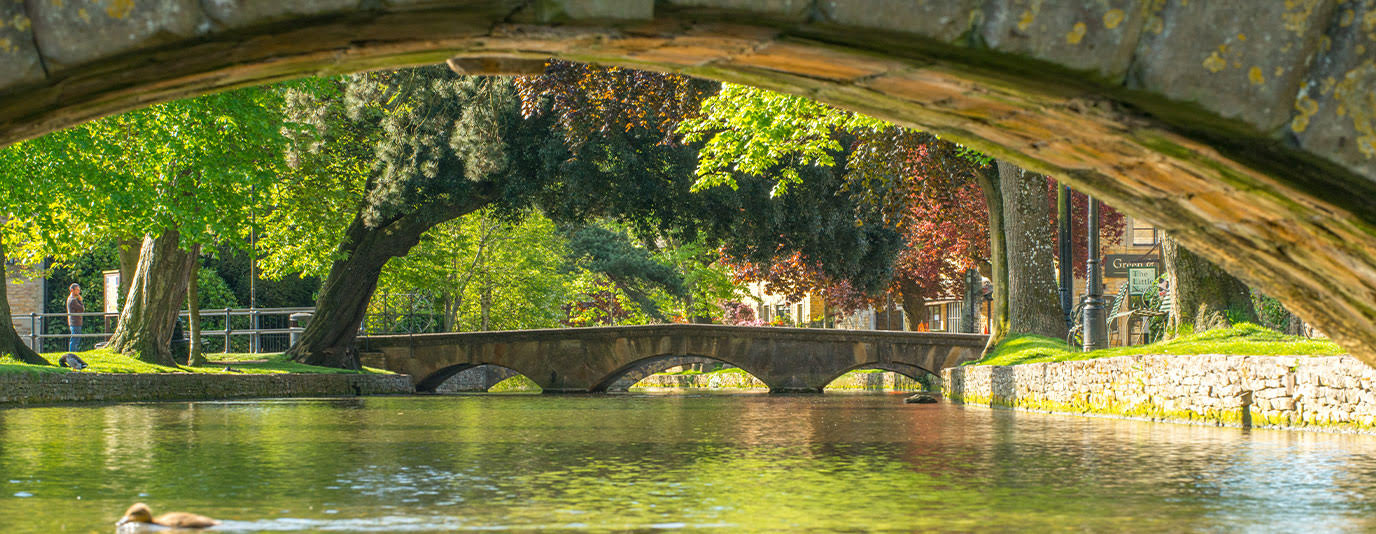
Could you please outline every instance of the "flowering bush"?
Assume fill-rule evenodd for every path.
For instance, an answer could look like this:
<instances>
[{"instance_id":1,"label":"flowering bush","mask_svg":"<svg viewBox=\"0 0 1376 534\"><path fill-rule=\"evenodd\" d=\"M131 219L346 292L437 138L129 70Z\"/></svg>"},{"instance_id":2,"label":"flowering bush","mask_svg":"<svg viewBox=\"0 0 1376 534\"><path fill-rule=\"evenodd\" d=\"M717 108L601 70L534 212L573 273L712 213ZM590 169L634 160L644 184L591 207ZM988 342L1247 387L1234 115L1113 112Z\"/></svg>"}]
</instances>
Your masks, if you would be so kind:
<instances>
[{"instance_id":1,"label":"flowering bush","mask_svg":"<svg viewBox=\"0 0 1376 534\"><path fill-rule=\"evenodd\" d=\"M754 309L750 305L737 301L726 301L721 304L723 311L722 324L744 326L763 326L764 322L758 319Z\"/></svg>"}]
</instances>

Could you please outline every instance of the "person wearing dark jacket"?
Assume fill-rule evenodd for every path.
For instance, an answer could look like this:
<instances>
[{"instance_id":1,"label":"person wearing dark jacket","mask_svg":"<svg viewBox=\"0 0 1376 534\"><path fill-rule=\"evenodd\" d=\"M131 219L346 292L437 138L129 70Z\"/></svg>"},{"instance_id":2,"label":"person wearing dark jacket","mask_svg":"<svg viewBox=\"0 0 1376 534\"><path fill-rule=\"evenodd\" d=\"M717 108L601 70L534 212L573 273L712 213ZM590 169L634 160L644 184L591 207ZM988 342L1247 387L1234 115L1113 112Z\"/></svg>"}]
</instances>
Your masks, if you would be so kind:
<instances>
[{"instance_id":1,"label":"person wearing dark jacket","mask_svg":"<svg viewBox=\"0 0 1376 534\"><path fill-rule=\"evenodd\" d=\"M66 302L66 307L68 315L68 323L72 336L69 341L68 351L73 352L78 351L80 343L80 338L78 337L81 332L83 324L83 316L74 314L80 314L85 312L85 310L81 295L81 290L79 284L74 283L69 286L69 296Z\"/></svg>"}]
</instances>

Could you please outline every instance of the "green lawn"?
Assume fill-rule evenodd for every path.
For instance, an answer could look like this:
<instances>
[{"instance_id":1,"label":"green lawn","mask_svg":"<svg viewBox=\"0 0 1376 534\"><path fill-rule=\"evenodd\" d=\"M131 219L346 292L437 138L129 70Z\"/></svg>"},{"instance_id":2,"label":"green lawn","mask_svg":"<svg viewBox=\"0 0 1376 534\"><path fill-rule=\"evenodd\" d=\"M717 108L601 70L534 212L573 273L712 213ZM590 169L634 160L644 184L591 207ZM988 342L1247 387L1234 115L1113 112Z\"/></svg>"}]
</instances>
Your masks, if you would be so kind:
<instances>
[{"instance_id":1,"label":"green lawn","mask_svg":"<svg viewBox=\"0 0 1376 534\"><path fill-rule=\"evenodd\" d=\"M116 373L186 373L237 374L224 371L226 365L245 374L269 374L292 373L321 374L350 374L356 371L306 365L291 361L283 353L267 354L208 354L209 365L197 367L170 367L146 363L131 357L103 349L76 353L90 366L81 372ZM63 353L47 353L40 356L53 363L53 367L25 364L7 355L0 355L0 374L72 372L68 369L55 366ZM390 373L383 370L364 368L363 373Z\"/></svg>"},{"instance_id":2,"label":"green lawn","mask_svg":"<svg viewBox=\"0 0 1376 534\"><path fill-rule=\"evenodd\" d=\"M1153 354L1187 355L1210 354L1241 355L1294 355L1321 356L1347 354L1345 350L1329 340L1290 336L1250 323L1239 323L1229 328L1211 330L1153 344L1112 348L1088 352L1081 352L1060 340L1032 335L1011 336L1001 344L986 358L965 365L999 365L1080 360L1128 355Z\"/></svg>"}]
</instances>

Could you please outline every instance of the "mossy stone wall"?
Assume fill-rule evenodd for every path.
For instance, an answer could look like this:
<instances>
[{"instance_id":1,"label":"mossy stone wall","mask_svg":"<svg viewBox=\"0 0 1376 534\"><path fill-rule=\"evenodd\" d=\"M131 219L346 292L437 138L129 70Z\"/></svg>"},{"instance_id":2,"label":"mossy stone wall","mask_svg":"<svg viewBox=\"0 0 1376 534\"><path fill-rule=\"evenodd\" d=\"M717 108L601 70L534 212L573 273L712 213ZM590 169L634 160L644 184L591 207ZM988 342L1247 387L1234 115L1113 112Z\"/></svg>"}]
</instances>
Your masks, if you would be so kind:
<instances>
[{"instance_id":1,"label":"mossy stone wall","mask_svg":"<svg viewBox=\"0 0 1376 534\"><path fill-rule=\"evenodd\" d=\"M230 398L342 396L414 393L409 377L402 375L336 374L273 374L251 375L67 373L25 374L0 375L0 406L102 401L108 402L223 399Z\"/></svg>"},{"instance_id":2,"label":"mossy stone wall","mask_svg":"<svg viewBox=\"0 0 1376 534\"><path fill-rule=\"evenodd\" d=\"M1291 356L1165 355L1136 355L1078 361L1025 364L1012 366L969 366L944 369L942 373L944 395L957 402L1041 411L1124 416L1153 420L1231 426L1376 431L1376 369L1350 356L1316 357Z\"/></svg>"}]
</instances>

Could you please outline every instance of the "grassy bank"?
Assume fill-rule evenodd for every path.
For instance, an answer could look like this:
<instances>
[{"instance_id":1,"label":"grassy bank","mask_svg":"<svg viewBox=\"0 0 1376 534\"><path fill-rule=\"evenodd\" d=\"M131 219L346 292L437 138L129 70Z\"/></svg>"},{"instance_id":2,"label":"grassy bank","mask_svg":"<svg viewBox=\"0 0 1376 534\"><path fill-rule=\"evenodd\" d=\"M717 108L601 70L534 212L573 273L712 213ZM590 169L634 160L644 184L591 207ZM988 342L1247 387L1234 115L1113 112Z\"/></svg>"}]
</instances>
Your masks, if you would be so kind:
<instances>
[{"instance_id":1,"label":"grassy bank","mask_svg":"<svg viewBox=\"0 0 1376 534\"><path fill-rule=\"evenodd\" d=\"M1239 323L1229 328L1211 330L1151 344L1112 348L1086 352L1070 346L1061 340L1032 335L1010 336L985 358L965 365L1004 365L1081 360L1119 356L1148 354L1185 355L1216 354L1231 355L1301 355L1324 356L1346 354L1345 350L1329 340L1290 336L1250 323Z\"/></svg>"},{"instance_id":2,"label":"grassy bank","mask_svg":"<svg viewBox=\"0 0 1376 534\"><path fill-rule=\"evenodd\" d=\"M113 373L194 373L217 374L278 374L287 373L320 374L389 373L385 371L365 367L363 371L357 371L301 364L290 360L285 354L207 354L209 362L206 366L190 367L172 367L147 363L126 355L103 349L77 353L90 367L80 372ZM57 366L59 358L66 353L48 353L40 355L54 365L50 367L23 363L7 355L0 355L0 374L27 373L54 373L75 372L69 369ZM225 371L227 366L233 371Z\"/></svg>"}]
</instances>

